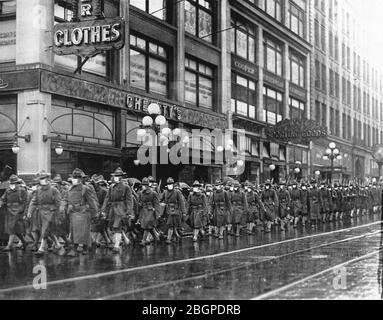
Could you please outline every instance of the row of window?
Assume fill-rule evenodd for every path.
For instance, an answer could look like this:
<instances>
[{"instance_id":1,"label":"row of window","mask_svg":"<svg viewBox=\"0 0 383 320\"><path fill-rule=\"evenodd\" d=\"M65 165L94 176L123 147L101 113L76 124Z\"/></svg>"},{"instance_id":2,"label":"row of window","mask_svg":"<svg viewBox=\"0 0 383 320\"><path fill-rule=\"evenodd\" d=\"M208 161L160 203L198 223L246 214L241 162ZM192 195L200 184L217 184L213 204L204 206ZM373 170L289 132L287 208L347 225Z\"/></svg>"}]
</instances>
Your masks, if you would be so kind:
<instances>
[{"instance_id":1,"label":"row of window","mask_svg":"<svg viewBox=\"0 0 383 320\"><path fill-rule=\"evenodd\" d=\"M248 24L234 20L232 21L231 38L231 52L236 55L250 62L255 63L256 61L256 35L255 28ZM265 35L264 38L264 66L266 70L282 77L283 67L283 51L282 44ZM299 55L290 50L290 81L298 86L305 87L305 70L306 68L305 59Z\"/></svg>"},{"instance_id":2,"label":"row of window","mask_svg":"<svg viewBox=\"0 0 383 320\"><path fill-rule=\"evenodd\" d=\"M282 23L286 20L286 24L289 28L292 31L304 39L306 35L306 1L304 0L285 1L279 0L246 0L250 3L260 9L273 18L278 21ZM288 16L285 18L283 14L286 3L288 3Z\"/></svg>"},{"instance_id":3,"label":"row of window","mask_svg":"<svg viewBox=\"0 0 383 320\"><path fill-rule=\"evenodd\" d=\"M233 113L254 119L258 118L257 112L256 91L256 84L254 81L232 72L232 91L231 108ZM263 119L266 123L275 125L284 118L283 97L283 93L264 85L263 92ZM305 103L294 98L290 97L289 100L288 118L303 118L305 115Z\"/></svg>"},{"instance_id":4,"label":"row of window","mask_svg":"<svg viewBox=\"0 0 383 320\"><path fill-rule=\"evenodd\" d=\"M315 112L316 120L323 126L327 126L327 111L329 111L329 129L331 134L347 140L354 140L358 143L364 142L365 145L370 147L374 145L379 142L379 131L377 128L372 128L368 125L364 123L363 126L363 133L362 130L362 124L360 120L354 119L352 128L352 121L351 116L344 113L342 113L342 117L340 120L340 112L332 107L327 110L327 105L316 101L315 104ZM340 132L340 128L342 128L342 135ZM371 136L371 129L372 131L372 139ZM381 143L383 140L383 135L382 137Z\"/></svg>"}]
</instances>

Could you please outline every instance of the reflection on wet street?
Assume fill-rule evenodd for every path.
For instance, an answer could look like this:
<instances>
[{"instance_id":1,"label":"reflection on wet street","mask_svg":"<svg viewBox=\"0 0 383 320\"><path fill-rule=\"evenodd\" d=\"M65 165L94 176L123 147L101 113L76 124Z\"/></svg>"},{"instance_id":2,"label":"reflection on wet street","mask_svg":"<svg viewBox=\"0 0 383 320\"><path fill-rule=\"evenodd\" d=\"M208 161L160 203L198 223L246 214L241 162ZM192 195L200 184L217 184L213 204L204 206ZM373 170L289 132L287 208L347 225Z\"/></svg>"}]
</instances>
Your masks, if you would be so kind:
<instances>
[{"instance_id":1,"label":"reflection on wet street","mask_svg":"<svg viewBox=\"0 0 383 320\"><path fill-rule=\"evenodd\" d=\"M126 248L121 256L115 255L106 249L98 249L92 254L75 258L62 257L50 254L41 259L31 256L31 252L0 253L0 299L192 299L314 299L355 299L380 298L378 276L379 254L381 235L381 227L379 217L365 217L319 226L316 231L290 228L284 233L278 231L270 234L259 232L255 235L238 238L230 237L222 241L215 238L209 238L194 244L190 238L183 239L180 243L168 246L161 244L144 248L136 247ZM33 270L36 265L46 266L48 283L46 290L37 290L33 288L32 283L34 276Z\"/></svg>"}]
</instances>

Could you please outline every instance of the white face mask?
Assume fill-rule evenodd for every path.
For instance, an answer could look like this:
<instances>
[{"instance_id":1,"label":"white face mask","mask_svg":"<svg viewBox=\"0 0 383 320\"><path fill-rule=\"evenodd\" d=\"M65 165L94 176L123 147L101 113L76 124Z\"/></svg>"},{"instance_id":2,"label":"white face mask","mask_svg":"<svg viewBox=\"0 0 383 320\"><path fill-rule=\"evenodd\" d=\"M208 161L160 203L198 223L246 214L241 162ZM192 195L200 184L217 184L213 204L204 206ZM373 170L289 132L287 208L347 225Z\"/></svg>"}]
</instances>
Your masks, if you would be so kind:
<instances>
[{"instance_id":1,"label":"white face mask","mask_svg":"<svg viewBox=\"0 0 383 320\"><path fill-rule=\"evenodd\" d=\"M230 191L234 191L234 187L230 187Z\"/></svg>"},{"instance_id":2,"label":"white face mask","mask_svg":"<svg viewBox=\"0 0 383 320\"><path fill-rule=\"evenodd\" d=\"M270 189L270 186L265 186L266 191L267 190Z\"/></svg>"},{"instance_id":3,"label":"white face mask","mask_svg":"<svg viewBox=\"0 0 383 320\"><path fill-rule=\"evenodd\" d=\"M12 191L13 190L16 188L16 185L14 184L10 184L9 187Z\"/></svg>"},{"instance_id":4,"label":"white face mask","mask_svg":"<svg viewBox=\"0 0 383 320\"><path fill-rule=\"evenodd\" d=\"M208 191L205 193L209 196L212 194L210 193L212 192Z\"/></svg>"},{"instance_id":5,"label":"white face mask","mask_svg":"<svg viewBox=\"0 0 383 320\"><path fill-rule=\"evenodd\" d=\"M194 193L198 193L199 192L199 188L198 187L194 187L193 190Z\"/></svg>"},{"instance_id":6,"label":"white face mask","mask_svg":"<svg viewBox=\"0 0 383 320\"><path fill-rule=\"evenodd\" d=\"M41 179L40 181L40 185L45 186L48 184L47 180L45 179Z\"/></svg>"},{"instance_id":7,"label":"white face mask","mask_svg":"<svg viewBox=\"0 0 383 320\"><path fill-rule=\"evenodd\" d=\"M37 185L34 185L31 187L32 191L36 191L37 189Z\"/></svg>"},{"instance_id":8,"label":"white face mask","mask_svg":"<svg viewBox=\"0 0 383 320\"><path fill-rule=\"evenodd\" d=\"M293 189L296 189L297 187L297 185L293 185Z\"/></svg>"},{"instance_id":9,"label":"white face mask","mask_svg":"<svg viewBox=\"0 0 383 320\"><path fill-rule=\"evenodd\" d=\"M114 177L114 182L119 183L120 182L120 178L118 177Z\"/></svg>"},{"instance_id":10,"label":"white face mask","mask_svg":"<svg viewBox=\"0 0 383 320\"><path fill-rule=\"evenodd\" d=\"M171 185L168 185L168 190L173 190L174 189L174 185L173 184L169 184Z\"/></svg>"},{"instance_id":11,"label":"white face mask","mask_svg":"<svg viewBox=\"0 0 383 320\"><path fill-rule=\"evenodd\" d=\"M302 188L302 190L306 190L307 189L304 185Z\"/></svg>"},{"instance_id":12,"label":"white face mask","mask_svg":"<svg viewBox=\"0 0 383 320\"><path fill-rule=\"evenodd\" d=\"M222 186L216 186L216 190L222 190Z\"/></svg>"},{"instance_id":13,"label":"white face mask","mask_svg":"<svg viewBox=\"0 0 383 320\"><path fill-rule=\"evenodd\" d=\"M79 179L72 179L72 184L75 186L79 184Z\"/></svg>"}]
</instances>

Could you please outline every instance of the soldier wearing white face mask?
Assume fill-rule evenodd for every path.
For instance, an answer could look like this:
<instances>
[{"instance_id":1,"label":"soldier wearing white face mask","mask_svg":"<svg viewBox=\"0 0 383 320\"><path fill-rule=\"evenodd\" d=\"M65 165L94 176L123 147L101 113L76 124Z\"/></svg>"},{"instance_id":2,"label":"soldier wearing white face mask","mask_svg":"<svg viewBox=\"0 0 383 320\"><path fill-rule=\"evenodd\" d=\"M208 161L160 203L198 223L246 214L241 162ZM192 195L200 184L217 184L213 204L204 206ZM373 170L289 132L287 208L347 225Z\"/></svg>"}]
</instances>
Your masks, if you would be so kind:
<instances>
[{"instance_id":1,"label":"soldier wearing white face mask","mask_svg":"<svg viewBox=\"0 0 383 320\"><path fill-rule=\"evenodd\" d=\"M9 241L7 247L2 250L7 251L11 251L13 242L16 235L21 240L23 245L23 249L27 248L26 247L26 243L23 235L25 231L24 218L24 213L28 198L27 190L20 186L18 177L16 175L12 175L9 180L9 187L0 199L0 207L5 206L7 207L7 213L5 225L5 233L9 234Z\"/></svg>"},{"instance_id":2,"label":"soldier wearing white face mask","mask_svg":"<svg viewBox=\"0 0 383 320\"><path fill-rule=\"evenodd\" d=\"M59 209L61 202L61 197L60 193L57 188L53 187L48 180L49 176L46 172L42 172L39 177L40 186L37 190L32 199L28 209L28 217L31 218L32 214L35 210L39 210L38 211L41 227L41 244L39 249L36 253L36 255L43 255L45 252L46 241L49 236L54 240L56 244L56 249L62 254L66 253L63 249L56 236L55 219Z\"/></svg>"},{"instance_id":3,"label":"soldier wearing white face mask","mask_svg":"<svg viewBox=\"0 0 383 320\"><path fill-rule=\"evenodd\" d=\"M66 196L63 200L60 210L60 213L67 212L70 220L71 250L66 254L70 257L76 256L73 245L78 247L76 252L85 254L87 249L91 244L91 236L90 232L91 226L91 218L97 215L98 209L98 201L94 196L90 188L82 183L82 177L84 176L84 172L79 169L74 169L71 181L72 184Z\"/></svg>"},{"instance_id":4,"label":"soldier wearing white face mask","mask_svg":"<svg viewBox=\"0 0 383 320\"><path fill-rule=\"evenodd\" d=\"M120 243L122 239L122 225L125 218L129 215L133 220L133 204L132 191L129 185L122 182L122 178L125 173L123 172L121 168L117 168L112 176L114 184L110 187L106 196L102 207L101 212L105 212L109 218L109 227L115 232L114 237L114 244L113 253L120 253Z\"/></svg>"},{"instance_id":5,"label":"soldier wearing white face mask","mask_svg":"<svg viewBox=\"0 0 383 320\"><path fill-rule=\"evenodd\" d=\"M167 221L168 233L166 243L169 244L172 242L173 235L176 231L176 229L181 227L182 218L186 213L186 209L183 195L182 195L181 191L174 189L174 181L172 178L168 178L167 183L167 189L162 194L160 198L160 202L164 203L166 205L165 210L167 217Z\"/></svg>"},{"instance_id":6,"label":"soldier wearing white face mask","mask_svg":"<svg viewBox=\"0 0 383 320\"><path fill-rule=\"evenodd\" d=\"M27 234L27 236L30 232L34 241L34 242L31 248L31 251L37 251L38 249L38 243L40 238L41 232L41 228L39 220L38 212L37 207L32 213L31 211L31 216L27 218L28 223ZM38 175L37 177L33 179L29 193L28 198L26 209L26 211L27 211L31 202L31 201L36 193L37 190L39 185L39 180Z\"/></svg>"}]
</instances>

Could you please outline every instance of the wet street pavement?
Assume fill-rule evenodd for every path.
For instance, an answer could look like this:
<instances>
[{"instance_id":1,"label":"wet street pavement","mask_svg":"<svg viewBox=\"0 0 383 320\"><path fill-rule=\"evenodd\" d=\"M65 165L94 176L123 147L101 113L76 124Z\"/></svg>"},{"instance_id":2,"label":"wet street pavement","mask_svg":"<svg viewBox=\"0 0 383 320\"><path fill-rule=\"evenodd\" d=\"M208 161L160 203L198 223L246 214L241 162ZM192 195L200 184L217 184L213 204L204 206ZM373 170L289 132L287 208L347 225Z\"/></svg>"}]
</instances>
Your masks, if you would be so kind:
<instances>
[{"instance_id":1,"label":"wet street pavement","mask_svg":"<svg viewBox=\"0 0 383 320\"><path fill-rule=\"evenodd\" d=\"M126 248L121 256L114 255L106 249L98 249L92 254L75 258L62 257L50 254L41 259L35 257L29 252L0 253L0 299L188 299L192 300L205 299L209 300L224 299L380 299L378 273L380 256L381 234L380 214L373 217L361 217L346 221L317 226L317 230L290 229L283 234L279 230L269 234L259 232L255 235L238 238L230 237L222 241L214 238L209 238L198 243L193 243L191 238L183 239L181 243L168 246L161 244L144 248L136 247ZM46 266L48 283L46 290L37 290L33 288L32 283L34 277L33 268L40 265Z\"/></svg>"}]
</instances>

